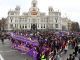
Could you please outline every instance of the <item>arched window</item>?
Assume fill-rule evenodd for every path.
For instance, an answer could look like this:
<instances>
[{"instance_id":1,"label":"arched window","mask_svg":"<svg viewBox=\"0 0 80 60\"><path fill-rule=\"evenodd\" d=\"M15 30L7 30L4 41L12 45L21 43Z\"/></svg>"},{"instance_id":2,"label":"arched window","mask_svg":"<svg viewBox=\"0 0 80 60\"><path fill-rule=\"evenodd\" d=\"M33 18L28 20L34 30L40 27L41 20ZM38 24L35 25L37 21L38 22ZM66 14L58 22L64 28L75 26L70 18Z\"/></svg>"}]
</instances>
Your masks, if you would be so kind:
<instances>
[{"instance_id":1,"label":"arched window","mask_svg":"<svg viewBox=\"0 0 80 60\"><path fill-rule=\"evenodd\" d=\"M41 23L41 27L42 29L42 25Z\"/></svg>"},{"instance_id":2,"label":"arched window","mask_svg":"<svg viewBox=\"0 0 80 60\"><path fill-rule=\"evenodd\" d=\"M58 28L58 24L55 24L55 27Z\"/></svg>"},{"instance_id":3,"label":"arched window","mask_svg":"<svg viewBox=\"0 0 80 60\"><path fill-rule=\"evenodd\" d=\"M20 23L20 27L21 29L21 25Z\"/></svg>"},{"instance_id":4,"label":"arched window","mask_svg":"<svg viewBox=\"0 0 80 60\"><path fill-rule=\"evenodd\" d=\"M24 24L23 27L24 29Z\"/></svg>"},{"instance_id":5,"label":"arched window","mask_svg":"<svg viewBox=\"0 0 80 60\"><path fill-rule=\"evenodd\" d=\"M25 25L25 28L27 28L27 25Z\"/></svg>"},{"instance_id":6,"label":"arched window","mask_svg":"<svg viewBox=\"0 0 80 60\"><path fill-rule=\"evenodd\" d=\"M15 23L15 27L16 29L16 25Z\"/></svg>"},{"instance_id":7,"label":"arched window","mask_svg":"<svg viewBox=\"0 0 80 60\"><path fill-rule=\"evenodd\" d=\"M55 17L55 18L57 24L58 18L58 17Z\"/></svg>"},{"instance_id":8,"label":"arched window","mask_svg":"<svg viewBox=\"0 0 80 60\"><path fill-rule=\"evenodd\" d=\"M44 23L44 27L45 29L45 25Z\"/></svg>"},{"instance_id":9,"label":"arched window","mask_svg":"<svg viewBox=\"0 0 80 60\"><path fill-rule=\"evenodd\" d=\"M10 17L11 22L12 22L13 18L14 17Z\"/></svg>"},{"instance_id":10,"label":"arched window","mask_svg":"<svg viewBox=\"0 0 80 60\"><path fill-rule=\"evenodd\" d=\"M37 24L37 25L39 29L39 24Z\"/></svg>"}]
</instances>

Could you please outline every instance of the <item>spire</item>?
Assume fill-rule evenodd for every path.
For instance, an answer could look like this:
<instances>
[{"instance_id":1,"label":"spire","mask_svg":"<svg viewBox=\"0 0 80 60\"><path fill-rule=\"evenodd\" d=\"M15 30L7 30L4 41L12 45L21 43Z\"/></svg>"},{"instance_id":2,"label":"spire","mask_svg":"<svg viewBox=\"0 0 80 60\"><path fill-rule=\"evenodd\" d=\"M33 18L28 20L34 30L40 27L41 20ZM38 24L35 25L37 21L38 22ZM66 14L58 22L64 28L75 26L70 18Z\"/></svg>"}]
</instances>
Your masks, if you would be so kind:
<instances>
[{"instance_id":1,"label":"spire","mask_svg":"<svg viewBox=\"0 0 80 60\"><path fill-rule=\"evenodd\" d=\"M37 3L37 0L33 0L32 2L32 6L35 7L36 7Z\"/></svg>"}]
</instances>

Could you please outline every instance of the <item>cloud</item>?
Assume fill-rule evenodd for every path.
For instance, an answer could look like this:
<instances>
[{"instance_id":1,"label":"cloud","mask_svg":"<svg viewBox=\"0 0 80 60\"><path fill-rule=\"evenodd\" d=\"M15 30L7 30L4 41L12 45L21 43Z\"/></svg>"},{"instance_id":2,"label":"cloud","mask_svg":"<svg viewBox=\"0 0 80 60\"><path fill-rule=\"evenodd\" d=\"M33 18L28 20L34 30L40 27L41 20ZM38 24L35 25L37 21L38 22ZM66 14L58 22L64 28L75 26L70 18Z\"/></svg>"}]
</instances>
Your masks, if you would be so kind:
<instances>
[{"instance_id":1,"label":"cloud","mask_svg":"<svg viewBox=\"0 0 80 60\"><path fill-rule=\"evenodd\" d=\"M77 21L79 22L80 20L80 0L38 0L38 6L41 12L44 12L48 13L48 8L49 6L53 6L54 10L59 9L61 12L63 17L65 14L70 18L72 19L70 20ZM33 0L0 0L0 18L3 17L7 16L7 12L8 12L10 8L13 9L17 6L15 5L20 5L21 7L21 12L27 11L25 12L27 12L31 6L31 1Z\"/></svg>"}]
</instances>

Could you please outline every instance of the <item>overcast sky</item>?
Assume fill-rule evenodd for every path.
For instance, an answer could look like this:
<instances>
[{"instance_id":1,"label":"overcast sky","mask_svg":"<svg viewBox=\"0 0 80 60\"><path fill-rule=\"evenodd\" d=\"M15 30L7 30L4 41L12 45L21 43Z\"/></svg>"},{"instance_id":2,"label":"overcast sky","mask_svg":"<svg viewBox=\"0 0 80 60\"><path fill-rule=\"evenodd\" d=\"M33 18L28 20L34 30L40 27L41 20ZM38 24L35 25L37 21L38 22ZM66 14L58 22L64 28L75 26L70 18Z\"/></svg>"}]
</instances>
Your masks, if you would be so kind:
<instances>
[{"instance_id":1,"label":"overcast sky","mask_svg":"<svg viewBox=\"0 0 80 60\"><path fill-rule=\"evenodd\" d=\"M79 23L80 19L80 0L37 0L38 2L38 7L42 13L43 12L44 12L48 13L48 7L51 6L52 6L54 10L58 10L59 9L62 14L62 16L66 16L72 20L73 21L78 21ZM31 1L33 0L0 0L0 19L3 17L7 17L7 14L10 9L13 9L17 6L15 5L19 5L21 8L21 12L27 12L31 6Z\"/></svg>"}]
</instances>

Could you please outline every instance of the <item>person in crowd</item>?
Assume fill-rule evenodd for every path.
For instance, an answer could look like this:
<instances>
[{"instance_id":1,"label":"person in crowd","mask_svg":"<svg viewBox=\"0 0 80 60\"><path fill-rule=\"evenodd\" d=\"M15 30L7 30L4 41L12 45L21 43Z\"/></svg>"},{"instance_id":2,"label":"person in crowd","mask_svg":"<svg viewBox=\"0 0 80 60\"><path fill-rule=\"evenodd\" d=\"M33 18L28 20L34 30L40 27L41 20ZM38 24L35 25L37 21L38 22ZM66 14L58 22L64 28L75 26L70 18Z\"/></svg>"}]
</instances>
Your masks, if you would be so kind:
<instances>
[{"instance_id":1,"label":"person in crowd","mask_svg":"<svg viewBox=\"0 0 80 60\"><path fill-rule=\"evenodd\" d=\"M78 51L78 59L80 60L80 48Z\"/></svg>"},{"instance_id":2,"label":"person in crowd","mask_svg":"<svg viewBox=\"0 0 80 60\"><path fill-rule=\"evenodd\" d=\"M57 54L55 60L61 60L61 58L59 54Z\"/></svg>"},{"instance_id":3,"label":"person in crowd","mask_svg":"<svg viewBox=\"0 0 80 60\"><path fill-rule=\"evenodd\" d=\"M46 57L43 51L41 55L41 60L46 60Z\"/></svg>"},{"instance_id":4,"label":"person in crowd","mask_svg":"<svg viewBox=\"0 0 80 60\"><path fill-rule=\"evenodd\" d=\"M77 55L78 51L79 48L77 44L76 45L74 51L75 49L75 57Z\"/></svg>"},{"instance_id":5,"label":"person in crowd","mask_svg":"<svg viewBox=\"0 0 80 60\"><path fill-rule=\"evenodd\" d=\"M49 60L49 51L48 49L45 53L46 60Z\"/></svg>"},{"instance_id":6,"label":"person in crowd","mask_svg":"<svg viewBox=\"0 0 80 60\"><path fill-rule=\"evenodd\" d=\"M73 50L75 48L75 44L76 44L75 38L73 38L72 45Z\"/></svg>"},{"instance_id":7,"label":"person in crowd","mask_svg":"<svg viewBox=\"0 0 80 60\"><path fill-rule=\"evenodd\" d=\"M56 54L56 49L54 49L53 52L53 58Z\"/></svg>"},{"instance_id":8,"label":"person in crowd","mask_svg":"<svg viewBox=\"0 0 80 60\"><path fill-rule=\"evenodd\" d=\"M72 60L75 60L75 56L74 57L73 55Z\"/></svg>"},{"instance_id":9,"label":"person in crowd","mask_svg":"<svg viewBox=\"0 0 80 60\"><path fill-rule=\"evenodd\" d=\"M1 39L2 44L4 44L4 34L3 36L2 34Z\"/></svg>"},{"instance_id":10,"label":"person in crowd","mask_svg":"<svg viewBox=\"0 0 80 60\"><path fill-rule=\"evenodd\" d=\"M37 60L40 60L40 51L38 51L37 58Z\"/></svg>"},{"instance_id":11,"label":"person in crowd","mask_svg":"<svg viewBox=\"0 0 80 60\"><path fill-rule=\"evenodd\" d=\"M69 60L68 57L67 60Z\"/></svg>"},{"instance_id":12,"label":"person in crowd","mask_svg":"<svg viewBox=\"0 0 80 60\"><path fill-rule=\"evenodd\" d=\"M68 44L65 45L64 53L66 54L68 49Z\"/></svg>"},{"instance_id":13,"label":"person in crowd","mask_svg":"<svg viewBox=\"0 0 80 60\"><path fill-rule=\"evenodd\" d=\"M72 60L72 54L69 54L69 56L68 60Z\"/></svg>"}]
</instances>

